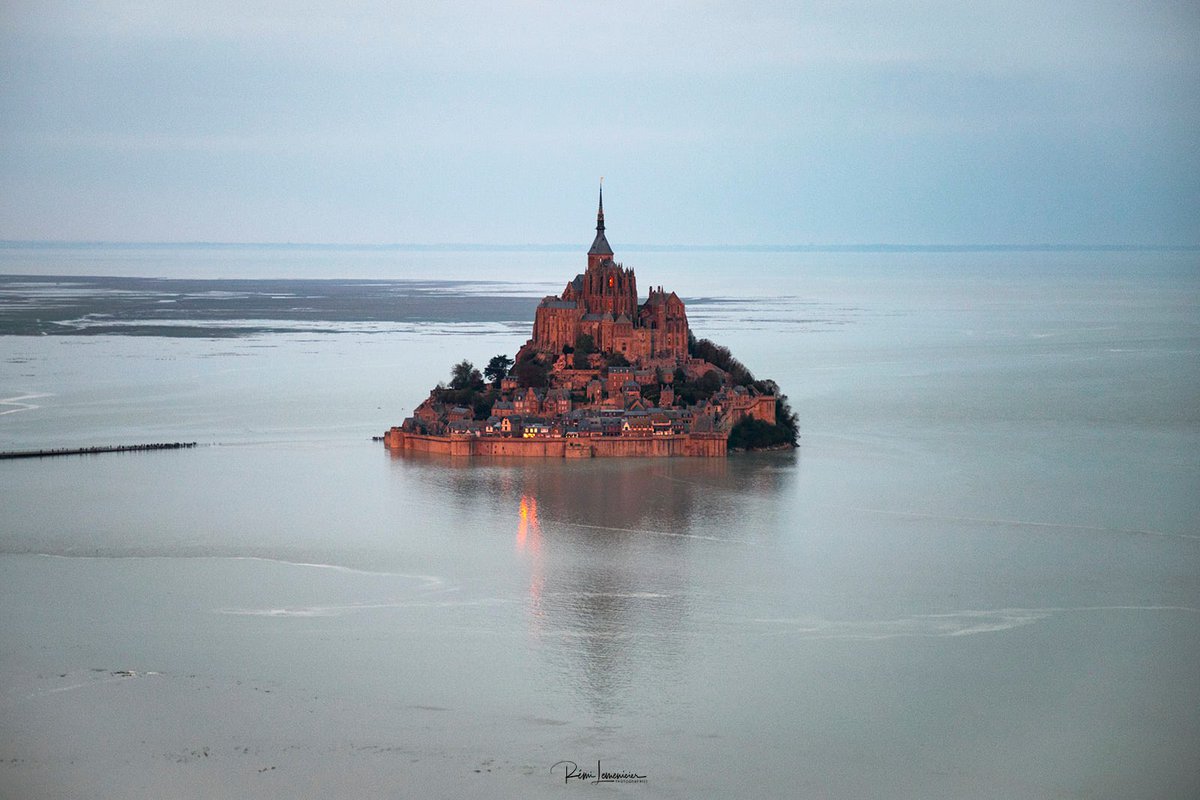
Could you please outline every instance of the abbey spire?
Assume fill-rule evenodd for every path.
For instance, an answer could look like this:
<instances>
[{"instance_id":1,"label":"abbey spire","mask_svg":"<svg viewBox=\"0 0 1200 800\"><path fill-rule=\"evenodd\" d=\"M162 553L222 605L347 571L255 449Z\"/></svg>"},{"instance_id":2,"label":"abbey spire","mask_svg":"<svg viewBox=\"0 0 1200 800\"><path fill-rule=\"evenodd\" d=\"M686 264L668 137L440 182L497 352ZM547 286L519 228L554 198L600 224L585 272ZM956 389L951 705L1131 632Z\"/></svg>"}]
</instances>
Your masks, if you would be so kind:
<instances>
[{"instance_id":1,"label":"abbey spire","mask_svg":"<svg viewBox=\"0 0 1200 800\"><path fill-rule=\"evenodd\" d=\"M603 196L602 191L603 185L601 179L598 212L597 217L596 236L588 253L589 257L594 256L606 256L611 257L613 252L605 236L604 214L603 209ZM589 264L594 260L589 258Z\"/></svg>"}]
</instances>

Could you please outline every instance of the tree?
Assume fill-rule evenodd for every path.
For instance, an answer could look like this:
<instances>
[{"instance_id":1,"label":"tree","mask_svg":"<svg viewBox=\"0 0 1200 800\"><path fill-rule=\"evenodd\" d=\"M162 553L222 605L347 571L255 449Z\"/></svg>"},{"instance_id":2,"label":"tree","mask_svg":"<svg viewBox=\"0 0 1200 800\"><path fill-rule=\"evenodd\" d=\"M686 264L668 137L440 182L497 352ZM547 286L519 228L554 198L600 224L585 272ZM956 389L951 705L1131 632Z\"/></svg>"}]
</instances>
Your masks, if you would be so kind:
<instances>
[{"instance_id":1,"label":"tree","mask_svg":"<svg viewBox=\"0 0 1200 800\"><path fill-rule=\"evenodd\" d=\"M622 352L614 351L607 355L606 360L608 367L626 367L631 365Z\"/></svg>"},{"instance_id":2,"label":"tree","mask_svg":"<svg viewBox=\"0 0 1200 800\"><path fill-rule=\"evenodd\" d=\"M768 448L794 444L786 430L777 425L773 425L751 417L746 417L737 423L732 429L728 438L728 448L736 450L748 450Z\"/></svg>"},{"instance_id":3,"label":"tree","mask_svg":"<svg viewBox=\"0 0 1200 800\"><path fill-rule=\"evenodd\" d=\"M537 358L536 354L531 354L515 365L514 373L519 383L522 388L533 387L545 387L548 382L549 369Z\"/></svg>"},{"instance_id":4,"label":"tree","mask_svg":"<svg viewBox=\"0 0 1200 800\"><path fill-rule=\"evenodd\" d=\"M732 382L737 385L748 386L754 382L753 374L738 360L734 357L728 348L717 344L707 339L693 340L689 339L689 352L694 356L700 358L730 374Z\"/></svg>"},{"instance_id":5,"label":"tree","mask_svg":"<svg viewBox=\"0 0 1200 800\"><path fill-rule=\"evenodd\" d=\"M504 354L500 354L492 357L484 371L483 374L487 379L493 382L497 382L506 375L514 363L513 359Z\"/></svg>"},{"instance_id":6,"label":"tree","mask_svg":"<svg viewBox=\"0 0 1200 800\"><path fill-rule=\"evenodd\" d=\"M695 381L688 381L683 371L677 369L673 384L676 398L686 405L695 405L706 401L722 387L723 381L716 371L710 370Z\"/></svg>"},{"instance_id":7,"label":"tree","mask_svg":"<svg viewBox=\"0 0 1200 800\"><path fill-rule=\"evenodd\" d=\"M495 388L486 392L475 395L472 406L474 420L485 420L491 416L492 409L497 398L497 393Z\"/></svg>"},{"instance_id":8,"label":"tree","mask_svg":"<svg viewBox=\"0 0 1200 800\"><path fill-rule=\"evenodd\" d=\"M465 359L452 367L452 378L449 386L451 390L483 389L483 377L470 361Z\"/></svg>"},{"instance_id":9,"label":"tree","mask_svg":"<svg viewBox=\"0 0 1200 800\"><path fill-rule=\"evenodd\" d=\"M595 352L596 348L594 339L590 334L582 333L577 336L574 347L577 352L582 351L585 355Z\"/></svg>"},{"instance_id":10,"label":"tree","mask_svg":"<svg viewBox=\"0 0 1200 800\"><path fill-rule=\"evenodd\" d=\"M798 415L791 409L786 395L776 392L776 427L786 431L790 442L794 445L798 445L799 433Z\"/></svg>"}]
</instances>

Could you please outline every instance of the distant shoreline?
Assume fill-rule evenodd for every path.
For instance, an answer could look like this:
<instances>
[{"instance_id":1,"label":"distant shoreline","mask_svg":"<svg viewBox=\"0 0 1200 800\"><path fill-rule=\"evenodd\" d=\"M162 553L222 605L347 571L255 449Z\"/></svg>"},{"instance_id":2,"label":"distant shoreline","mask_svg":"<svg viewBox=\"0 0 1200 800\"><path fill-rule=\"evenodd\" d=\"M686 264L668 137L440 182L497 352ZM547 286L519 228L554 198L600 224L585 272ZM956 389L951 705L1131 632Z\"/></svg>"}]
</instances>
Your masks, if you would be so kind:
<instances>
[{"instance_id":1,"label":"distant shoreline","mask_svg":"<svg viewBox=\"0 0 1200 800\"><path fill-rule=\"evenodd\" d=\"M1046 243L990 244L983 243L947 244L854 243L848 244L643 244L622 245L624 251L638 252L857 253L973 253L996 252L1200 252L1200 244L1179 245ZM79 249L102 248L131 250L166 249L369 251L422 252L575 252L579 245L566 243L539 244L461 243L356 243L184 242L15 240L0 240L0 249Z\"/></svg>"}]
</instances>

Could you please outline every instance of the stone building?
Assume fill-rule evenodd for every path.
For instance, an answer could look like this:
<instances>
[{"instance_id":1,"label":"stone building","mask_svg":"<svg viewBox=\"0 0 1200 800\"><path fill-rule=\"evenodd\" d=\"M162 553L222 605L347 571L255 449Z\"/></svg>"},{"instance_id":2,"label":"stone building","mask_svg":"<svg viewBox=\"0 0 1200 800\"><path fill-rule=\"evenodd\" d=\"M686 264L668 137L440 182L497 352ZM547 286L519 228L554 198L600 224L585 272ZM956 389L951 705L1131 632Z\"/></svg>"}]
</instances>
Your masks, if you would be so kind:
<instances>
[{"instance_id":1,"label":"stone building","mask_svg":"<svg viewBox=\"0 0 1200 800\"><path fill-rule=\"evenodd\" d=\"M569 282L560 296L546 296L536 309L533 336L527 346L542 352L559 354L565 346L574 347L582 334L588 334L600 353L620 353L633 364L679 361L687 358L688 324L684 304L674 292L666 292L661 286L651 290L645 303L638 305L635 272L614 261L612 249L606 238L601 188L595 238L587 255L587 270Z\"/></svg>"}]
</instances>

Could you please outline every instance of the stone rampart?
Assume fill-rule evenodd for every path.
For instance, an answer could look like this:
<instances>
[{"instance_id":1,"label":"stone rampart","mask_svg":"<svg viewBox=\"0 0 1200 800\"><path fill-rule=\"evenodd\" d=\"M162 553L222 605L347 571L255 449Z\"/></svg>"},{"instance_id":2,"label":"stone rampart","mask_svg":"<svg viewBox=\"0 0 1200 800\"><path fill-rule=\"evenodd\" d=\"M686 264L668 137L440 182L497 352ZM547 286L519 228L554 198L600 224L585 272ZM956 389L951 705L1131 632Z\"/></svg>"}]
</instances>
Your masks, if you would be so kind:
<instances>
[{"instance_id":1,"label":"stone rampart","mask_svg":"<svg viewBox=\"0 0 1200 800\"><path fill-rule=\"evenodd\" d=\"M436 436L409 433L393 427L384 436L384 444L393 451L423 453L456 457L483 456L561 458L616 457L726 457L727 441L723 434L681 434L668 436L568 438L530 438L480 437L456 435Z\"/></svg>"}]
</instances>

